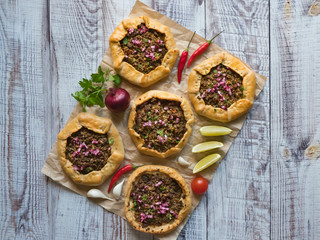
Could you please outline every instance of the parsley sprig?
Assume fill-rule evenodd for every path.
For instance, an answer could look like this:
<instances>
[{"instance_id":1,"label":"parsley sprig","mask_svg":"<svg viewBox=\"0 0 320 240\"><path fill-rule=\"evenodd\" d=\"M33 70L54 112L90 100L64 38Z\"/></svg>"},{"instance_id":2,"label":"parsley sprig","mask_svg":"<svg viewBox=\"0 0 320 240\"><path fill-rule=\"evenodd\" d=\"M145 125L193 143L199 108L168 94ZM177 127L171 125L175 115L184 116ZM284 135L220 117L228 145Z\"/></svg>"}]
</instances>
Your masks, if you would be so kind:
<instances>
[{"instance_id":1,"label":"parsley sprig","mask_svg":"<svg viewBox=\"0 0 320 240\"><path fill-rule=\"evenodd\" d=\"M86 106L90 107L94 105L99 105L100 107L104 107L104 103L102 93L104 91L108 91L108 89L103 88L104 86L105 81L108 80L112 82L117 86L121 84L121 79L119 75L113 75L111 74L109 69L107 67L106 72L102 72L101 66L99 66L98 71L98 73L95 73L91 74L91 78L90 80L83 78L83 80L79 81L79 85L83 88L81 91L78 91L70 95L73 97L82 105L84 113L85 111L86 113Z\"/></svg>"}]
</instances>

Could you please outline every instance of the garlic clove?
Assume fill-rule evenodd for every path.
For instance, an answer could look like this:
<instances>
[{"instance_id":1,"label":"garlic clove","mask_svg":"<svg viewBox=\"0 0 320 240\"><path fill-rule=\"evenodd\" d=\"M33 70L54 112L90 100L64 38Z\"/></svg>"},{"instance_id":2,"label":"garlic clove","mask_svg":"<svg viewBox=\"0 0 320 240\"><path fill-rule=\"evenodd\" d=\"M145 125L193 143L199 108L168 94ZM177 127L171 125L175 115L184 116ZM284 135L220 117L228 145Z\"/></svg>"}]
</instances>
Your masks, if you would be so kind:
<instances>
[{"instance_id":1,"label":"garlic clove","mask_svg":"<svg viewBox=\"0 0 320 240\"><path fill-rule=\"evenodd\" d=\"M98 198L105 199L109 200L114 201L114 199L108 197L104 194L98 189L90 189L87 193L87 197L92 198Z\"/></svg>"},{"instance_id":2,"label":"garlic clove","mask_svg":"<svg viewBox=\"0 0 320 240\"><path fill-rule=\"evenodd\" d=\"M122 181L113 188L113 193L116 198L119 199L121 195L122 189L124 182L124 178Z\"/></svg>"},{"instance_id":3,"label":"garlic clove","mask_svg":"<svg viewBox=\"0 0 320 240\"><path fill-rule=\"evenodd\" d=\"M191 163L185 160L185 159L180 156L178 159L178 163L183 166L189 166L190 164Z\"/></svg>"}]
</instances>

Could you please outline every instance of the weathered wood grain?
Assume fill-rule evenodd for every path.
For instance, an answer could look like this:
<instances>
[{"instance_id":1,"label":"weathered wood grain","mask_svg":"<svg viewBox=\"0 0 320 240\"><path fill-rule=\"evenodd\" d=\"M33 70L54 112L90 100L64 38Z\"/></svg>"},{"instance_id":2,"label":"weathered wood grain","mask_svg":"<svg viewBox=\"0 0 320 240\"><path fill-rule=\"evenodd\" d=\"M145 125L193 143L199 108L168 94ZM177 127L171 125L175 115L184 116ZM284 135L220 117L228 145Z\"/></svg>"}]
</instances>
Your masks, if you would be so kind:
<instances>
[{"instance_id":1,"label":"weathered wood grain","mask_svg":"<svg viewBox=\"0 0 320 240\"><path fill-rule=\"evenodd\" d=\"M220 165L211 182L207 196L208 239L270 239L270 174L269 133L270 129L269 120L269 97L267 84L262 93L256 101L241 131L235 140L227 155ZM214 41L218 44L247 63L257 72L269 76L269 15L268 0L265 1L207 1L206 26L206 37L210 38L222 30L225 31Z\"/></svg>"},{"instance_id":2,"label":"weathered wood grain","mask_svg":"<svg viewBox=\"0 0 320 240\"><path fill-rule=\"evenodd\" d=\"M101 11L99 11L100 17L99 25L101 26L102 32L101 36L103 39L101 47L103 50L101 58L99 58L98 64L100 63L105 52L109 46L108 39L109 41L109 37L117 26L122 20L128 16L135 2L133 1L102 1L101 6ZM104 221L103 233L104 239L153 239L152 235L141 233L136 231L124 220L120 217L106 211L103 211L103 223ZM150 2L146 4L150 4Z\"/></svg>"},{"instance_id":3,"label":"weathered wood grain","mask_svg":"<svg viewBox=\"0 0 320 240\"><path fill-rule=\"evenodd\" d=\"M271 83L270 87L271 113L271 233L272 239L320 239L320 233L319 222L320 218L319 177L320 166L319 159L319 146L320 138L319 134L320 110L320 86L319 82L320 68L320 36L320 17L310 17L307 13L312 1L271 1L271 26Z\"/></svg>"},{"instance_id":4,"label":"weathered wood grain","mask_svg":"<svg viewBox=\"0 0 320 240\"><path fill-rule=\"evenodd\" d=\"M16 2L1 1L0 6L0 81L0 144L1 150L0 187L0 239L23 239L27 238L40 239L47 239L50 234L48 230L50 221L47 211L47 200L45 178L40 171L47 153L43 149L50 145L47 139L48 129L46 125L46 116L49 112L46 107L46 80L47 74L42 66L47 66L48 60L48 48L49 44L48 33L47 3L42 1L20 1Z\"/></svg>"},{"instance_id":5,"label":"weathered wood grain","mask_svg":"<svg viewBox=\"0 0 320 240\"><path fill-rule=\"evenodd\" d=\"M78 81L85 77L89 77L92 72L95 72L104 54L104 47L106 39L103 35L103 31L101 27L101 1L69 1L51 0L49 10L50 18L50 36L52 67L51 74L52 89L51 91L53 112L52 117L57 120L52 130L52 135L56 135L65 124L70 114L76 103L70 94L78 88ZM103 239L104 222L103 217L104 213L103 209L79 195L74 194L49 181L48 187L49 191L48 204L48 208L50 219L52 223L51 228L52 236L58 239Z\"/></svg>"}]
</instances>

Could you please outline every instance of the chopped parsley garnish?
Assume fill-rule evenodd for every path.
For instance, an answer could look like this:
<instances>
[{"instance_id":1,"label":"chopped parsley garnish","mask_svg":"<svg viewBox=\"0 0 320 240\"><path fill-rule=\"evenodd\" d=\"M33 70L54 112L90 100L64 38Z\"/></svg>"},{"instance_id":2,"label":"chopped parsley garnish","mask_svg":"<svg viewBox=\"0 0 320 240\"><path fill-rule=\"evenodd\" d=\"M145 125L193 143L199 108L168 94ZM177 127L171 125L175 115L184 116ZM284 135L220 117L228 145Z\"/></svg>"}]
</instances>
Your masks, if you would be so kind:
<instances>
[{"instance_id":1,"label":"chopped parsley garnish","mask_svg":"<svg viewBox=\"0 0 320 240\"><path fill-rule=\"evenodd\" d=\"M162 191L166 190L165 189L164 185L163 187L162 185L160 189L162 190L160 191Z\"/></svg>"},{"instance_id":2,"label":"chopped parsley garnish","mask_svg":"<svg viewBox=\"0 0 320 240\"><path fill-rule=\"evenodd\" d=\"M244 86L241 86L240 90L241 88L241 91L244 91Z\"/></svg>"},{"instance_id":3,"label":"chopped parsley garnish","mask_svg":"<svg viewBox=\"0 0 320 240\"><path fill-rule=\"evenodd\" d=\"M142 198L143 200L147 200L147 196L145 195L143 195Z\"/></svg>"},{"instance_id":4,"label":"chopped parsley garnish","mask_svg":"<svg viewBox=\"0 0 320 240\"><path fill-rule=\"evenodd\" d=\"M123 40L123 44L126 45L127 45L128 41L128 40L126 36Z\"/></svg>"},{"instance_id":5,"label":"chopped parsley garnish","mask_svg":"<svg viewBox=\"0 0 320 240\"><path fill-rule=\"evenodd\" d=\"M109 143L111 146L114 142L114 139L112 138L109 139Z\"/></svg>"},{"instance_id":6,"label":"chopped parsley garnish","mask_svg":"<svg viewBox=\"0 0 320 240\"><path fill-rule=\"evenodd\" d=\"M161 136L163 136L163 129L161 129L157 131L157 135L158 134Z\"/></svg>"}]
</instances>

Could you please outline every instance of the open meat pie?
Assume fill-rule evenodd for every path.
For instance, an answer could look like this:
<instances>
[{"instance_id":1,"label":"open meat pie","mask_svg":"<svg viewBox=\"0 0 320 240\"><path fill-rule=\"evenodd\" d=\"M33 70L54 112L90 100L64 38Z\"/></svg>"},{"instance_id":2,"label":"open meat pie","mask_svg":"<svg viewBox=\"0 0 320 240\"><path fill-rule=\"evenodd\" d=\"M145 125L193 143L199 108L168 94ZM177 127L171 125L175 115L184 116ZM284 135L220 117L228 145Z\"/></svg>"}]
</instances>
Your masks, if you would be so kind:
<instances>
[{"instance_id":1,"label":"open meat pie","mask_svg":"<svg viewBox=\"0 0 320 240\"><path fill-rule=\"evenodd\" d=\"M193 69L189 77L188 88L189 96L197 113L213 120L224 122L229 122L239 117L250 109L253 104L256 80L254 72L239 59L227 53L221 52L204 61Z\"/></svg>"},{"instance_id":2,"label":"open meat pie","mask_svg":"<svg viewBox=\"0 0 320 240\"><path fill-rule=\"evenodd\" d=\"M123 160L124 156L124 151L121 138L117 130L110 119L103 118L87 113L81 113L64 127L64 128L58 135L58 150L60 162L61 165L66 174L77 184L93 186L100 185L119 167Z\"/></svg>"},{"instance_id":3,"label":"open meat pie","mask_svg":"<svg viewBox=\"0 0 320 240\"><path fill-rule=\"evenodd\" d=\"M166 233L175 229L183 220L187 215L191 207L191 198L189 189L184 179L178 172L171 168L163 166L153 165L147 165L136 169L128 179L125 190L125 214L128 221L135 229L144 232L158 234Z\"/></svg>"},{"instance_id":4,"label":"open meat pie","mask_svg":"<svg viewBox=\"0 0 320 240\"><path fill-rule=\"evenodd\" d=\"M114 31L109 40L112 53L114 69L123 77L133 84L143 87L146 87L169 75L179 55L179 51L177 48L172 34L170 28L158 22L153 20L146 16L142 16L140 17L123 20Z\"/></svg>"},{"instance_id":5,"label":"open meat pie","mask_svg":"<svg viewBox=\"0 0 320 240\"><path fill-rule=\"evenodd\" d=\"M145 93L138 98L132 106L128 123L129 133L138 149L138 150L147 155L164 158L177 153L181 151L186 144L191 134L194 119L190 104L189 104L185 98L171 93L157 90L153 90Z\"/></svg>"}]
</instances>

